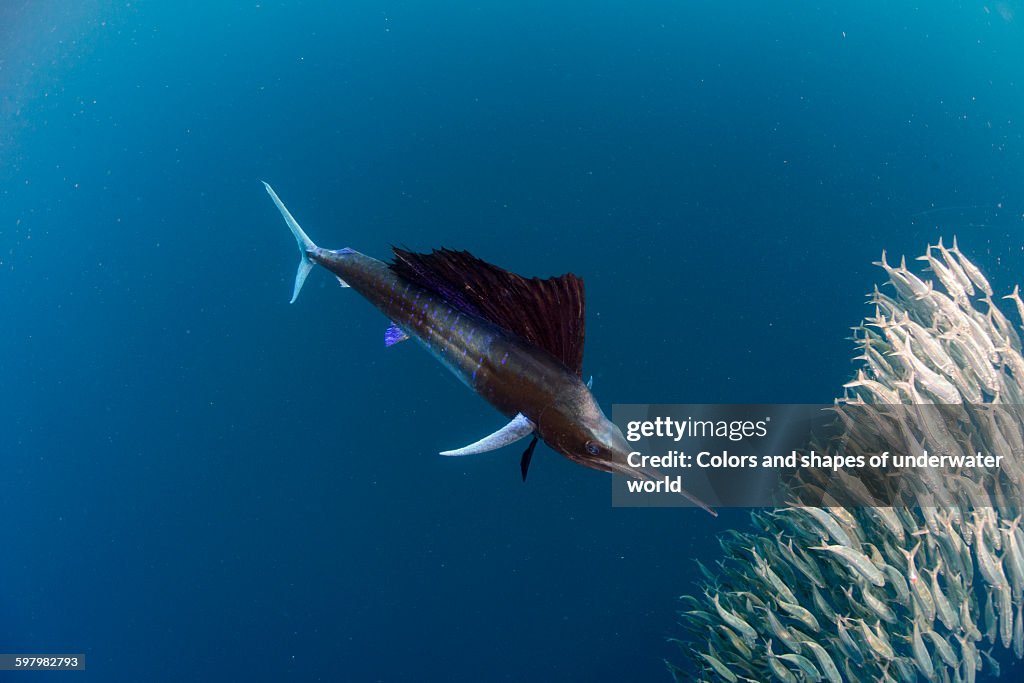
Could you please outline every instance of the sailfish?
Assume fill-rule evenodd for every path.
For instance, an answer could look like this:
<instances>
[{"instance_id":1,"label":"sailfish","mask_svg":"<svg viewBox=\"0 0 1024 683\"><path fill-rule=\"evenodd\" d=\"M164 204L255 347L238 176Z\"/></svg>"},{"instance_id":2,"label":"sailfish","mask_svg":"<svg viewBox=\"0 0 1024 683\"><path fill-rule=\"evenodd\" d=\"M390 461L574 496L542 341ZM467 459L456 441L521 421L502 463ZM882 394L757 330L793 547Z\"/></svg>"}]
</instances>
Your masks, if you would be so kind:
<instances>
[{"instance_id":1,"label":"sailfish","mask_svg":"<svg viewBox=\"0 0 1024 683\"><path fill-rule=\"evenodd\" d=\"M446 456L461 456L487 452L530 438L519 462L524 482L539 439L572 462L594 469L641 479L655 479L657 472L628 465L630 447L619 428L605 416L582 377L585 319L584 281L572 273L545 279L527 278L497 267L464 251L441 249L422 254L395 247L392 263L385 263L347 247L336 250L321 249L310 239L269 184L262 183L290 229L299 247L300 259L290 303L294 303L314 265L321 265L336 276L341 285L357 291L391 321L383 336L386 347L413 337L456 376L510 421L490 435L461 448L441 452ZM683 496L713 514L706 504L684 490Z\"/></svg>"}]
</instances>

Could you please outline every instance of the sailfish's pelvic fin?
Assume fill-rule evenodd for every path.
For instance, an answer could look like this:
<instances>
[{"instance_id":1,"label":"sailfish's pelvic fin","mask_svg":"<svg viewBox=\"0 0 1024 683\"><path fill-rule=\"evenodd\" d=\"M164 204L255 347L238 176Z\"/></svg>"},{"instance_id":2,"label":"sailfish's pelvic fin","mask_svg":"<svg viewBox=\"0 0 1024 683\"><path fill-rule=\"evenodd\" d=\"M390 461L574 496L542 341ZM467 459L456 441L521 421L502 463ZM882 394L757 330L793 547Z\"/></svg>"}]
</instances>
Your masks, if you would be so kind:
<instances>
[{"instance_id":1,"label":"sailfish's pelvic fin","mask_svg":"<svg viewBox=\"0 0 1024 683\"><path fill-rule=\"evenodd\" d=\"M535 431L536 425L522 414L518 413L510 422L497 431L486 437L462 448L439 453L445 456L462 456L492 451L520 440Z\"/></svg>"},{"instance_id":2,"label":"sailfish's pelvic fin","mask_svg":"<svg viewBox=\"0 0 1024 683\"><path fill-rule=\"evenodd\" d=\"M265 188L277 207L296 240L300 251L300 262L296 273L292 297L289 303L294 303L303 285L314 265L309 257L309 253L317 248L316 246L303 230L270 185L264 181Z\"/></svg>"},{"instance_id":3,"label":"sailfish's pelvic fin","mask_svg":"<svg viewBox=\"0 0 1024 683\"><path fill-rule=\"evenodd\" d=\"M539 437L534 435L530 443L521 456L520 464L522 479L524 483L527 477L528 471Z\"/></svg>"},{"instance_id":4,"label":"sailfish's pelvic fin","mask_svg":"<svg viewBox=\"0 0 1024 683\"><path fill-rule=\"evenodd\" d=\"M389 347L406 340L410 338L408 334L392 321L385 331L384 338L385 346Z\"/></svg>"}]
</instances>

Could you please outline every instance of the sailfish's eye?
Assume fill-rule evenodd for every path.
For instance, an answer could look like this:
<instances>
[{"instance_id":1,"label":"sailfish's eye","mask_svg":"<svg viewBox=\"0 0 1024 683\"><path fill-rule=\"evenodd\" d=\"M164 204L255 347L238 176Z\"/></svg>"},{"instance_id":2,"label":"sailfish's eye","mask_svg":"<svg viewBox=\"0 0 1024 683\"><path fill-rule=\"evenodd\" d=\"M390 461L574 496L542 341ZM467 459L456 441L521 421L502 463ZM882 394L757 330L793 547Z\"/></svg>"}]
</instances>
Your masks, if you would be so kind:
<instances>
[{"instance_id":1,"label":"sailfish's eye","mask_svg":"<svg viewBox=\"0 0 1024 683\"><path fill-rule=\"evenodd\" d=\"M588 453L593 456L599 456L602 448L596 443L592 441L588 441L585 445L585 448Z\"/></svg>"}]
</instances>

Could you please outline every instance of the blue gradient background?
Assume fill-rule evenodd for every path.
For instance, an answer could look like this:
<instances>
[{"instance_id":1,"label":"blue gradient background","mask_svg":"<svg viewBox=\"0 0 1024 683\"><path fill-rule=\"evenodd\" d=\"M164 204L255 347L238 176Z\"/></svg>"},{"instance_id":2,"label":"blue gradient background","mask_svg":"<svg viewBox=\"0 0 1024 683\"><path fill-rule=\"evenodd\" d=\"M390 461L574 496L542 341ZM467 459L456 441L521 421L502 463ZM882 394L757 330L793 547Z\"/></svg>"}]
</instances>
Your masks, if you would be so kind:
<instances>
[{"instance_id":1,"label":"blue gradient background","mask_svg":"<svg viewBox=\"0 0 1024 683\"><path fill-rule=\"evenodd\" d=\"M414 345L383 349L384 317L316 272L298 303L287 306L296 259L294 243L258 181L269 180L317 242L384 257L390 244L459 247L527 275L580 274L588 286L587 372L606 411L613 402L817 402L830 400L851 372L848 328L861 318L880 250L918 255L927 241L954 234L1001 290L1024 278L1024 7L1019 3L891 3L609 2L123 3L13 0L0 10L0 651L85 651L90 680L616 681L665 680L678 595L692 589L693 557L718 558L716 534L746 524L746 513L731 511L714 520L695 511L611 509L609 480L539 448L527 486L519 482L517 449L461 460L436 456L497 428L502 419Z\"/></svg>"}]
</instances>

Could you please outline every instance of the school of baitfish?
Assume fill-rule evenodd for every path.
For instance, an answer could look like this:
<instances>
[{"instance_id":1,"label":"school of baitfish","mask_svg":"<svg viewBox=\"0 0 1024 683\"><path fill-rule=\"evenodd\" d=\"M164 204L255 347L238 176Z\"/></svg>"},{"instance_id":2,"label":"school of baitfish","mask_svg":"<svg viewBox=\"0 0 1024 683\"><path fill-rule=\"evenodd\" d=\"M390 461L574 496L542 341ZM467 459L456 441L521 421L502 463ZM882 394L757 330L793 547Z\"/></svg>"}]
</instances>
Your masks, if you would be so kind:
<instances>
[{"instance_id":1,"label":"school of baitfish","mask_svg":"<svg viewBox=\"0 0 1024 683\"><path fill-rule=\"evenodd\" d=\"M993 290L979 269L960 252L955 241L927 247L925 276L914 275L904 262L896 266L881 258L890 285L872 293L873 314L854 330L863 365L836 406L906 404L885 424L864 432L896 434L909 452L997 452L1005 456L1000 469L953 472L916 481L912 505L872 506L841 505L827 494L817 508L798 505L753 513L754 533L727 532L719 540L725 555L714 572L701 565L705 582L698 596L683 596L682 622L688 636L676 641L689 663L668 665L676 679L737 682L868 681L914 681L969 682L1000 673L995 647L1010 648L1019 660L1024 654L1024 537L1019 509L1024 489L1024 368L1019 333L993 300ZM922 406L955 405L959 419L937 418ZM1024 319L1024 306L1017 288L1007 297ZM858 432L858 425L846 424L847 432Z\"/></svg>"}]
</instances>

